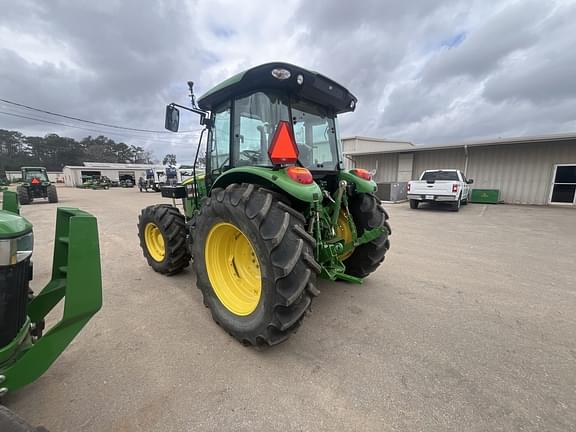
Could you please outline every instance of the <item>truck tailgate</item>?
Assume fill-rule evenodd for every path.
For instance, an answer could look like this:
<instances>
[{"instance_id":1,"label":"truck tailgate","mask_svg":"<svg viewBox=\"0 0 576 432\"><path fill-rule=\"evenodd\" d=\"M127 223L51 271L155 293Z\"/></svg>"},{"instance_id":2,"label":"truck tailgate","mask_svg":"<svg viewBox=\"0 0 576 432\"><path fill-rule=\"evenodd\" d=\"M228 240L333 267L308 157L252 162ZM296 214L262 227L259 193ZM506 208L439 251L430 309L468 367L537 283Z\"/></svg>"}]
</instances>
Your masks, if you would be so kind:
<instances>
[{"instance_id":1,"label":"truck tailgate","mask_svg":"<svg viewBox=\"0 0 576 432\"><path fill-rule=\"evenodd\" d=\"M426 181L413 181L409 184L411 185L410 189L409 194L422 195L456 195L452 191L453 184L457 182L451 181L439 180L429 183Z\"/></svg>"}]
</instances>

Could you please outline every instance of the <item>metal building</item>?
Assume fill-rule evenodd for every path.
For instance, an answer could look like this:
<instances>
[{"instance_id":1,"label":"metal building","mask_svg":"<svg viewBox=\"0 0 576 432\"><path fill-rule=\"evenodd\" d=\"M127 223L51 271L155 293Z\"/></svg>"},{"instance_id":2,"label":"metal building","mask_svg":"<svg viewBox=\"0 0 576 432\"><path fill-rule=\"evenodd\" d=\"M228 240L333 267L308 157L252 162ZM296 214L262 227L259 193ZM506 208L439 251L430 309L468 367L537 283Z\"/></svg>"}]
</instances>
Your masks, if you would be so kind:
<instances>
[{"instance_id":1,"label":"metal building","mask_svg":"<svg viewBox=\"0 0 576 432\"><path fill-rule=\"evenodd\" d=\"M114 181L126 180L129 179L135 182L141 177L146 177L146 169L157 169L162 171L166 168L161 165L135 164L107 163L93 162L84 162L84 166L65 166L63 169L63 175L66 186L78 186L82 184L87 177L95 177L105 176Z\"/></svg>"},{"instance_id":2,"label":"metal building","mask_svg":"<svg viewBox=\"0 0 576 432\"><path fill-rule=\"evenodd\" d=\"M358 167L373 171L376 182L384 186L388 184L402 184L412 179L417 179L424 169L461 169L467 177L474 180L473 188L482 189L499 189L501 200L507 203L545 205L549 204L576 205L576 134L557 134L551 135L488 140L446 145L414 145L408 142L389 141L356 137L342 139L343 151L348 167Z\"/></svg>"}]
</instances>

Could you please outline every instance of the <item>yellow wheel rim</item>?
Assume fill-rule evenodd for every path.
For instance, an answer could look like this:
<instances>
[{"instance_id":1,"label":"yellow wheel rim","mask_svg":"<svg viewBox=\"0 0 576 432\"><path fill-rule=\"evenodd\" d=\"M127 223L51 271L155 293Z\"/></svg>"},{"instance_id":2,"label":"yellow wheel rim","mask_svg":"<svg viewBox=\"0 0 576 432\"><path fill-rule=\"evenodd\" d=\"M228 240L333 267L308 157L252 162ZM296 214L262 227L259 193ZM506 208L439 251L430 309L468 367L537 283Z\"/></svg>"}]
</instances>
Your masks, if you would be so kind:
<instances>
[{"instance_id":1,"label":"yellow wheel rim","mask_svg":"<svg viewBox=\"0 0 576 432\"><path fill-rule=\"evenodd\" d=\"M164 261L165 255L165 243L164 238L160 230L156 224L149 222L145 227L144 234L146 246L149 254L155 261L160 262Z\"/></svg>"},{"instance_id":2,"label":"yellow wheel rim","mask_svg":"<svg viewBox=\"0 0 576 432\"><path fill-rule=\"evenodd\" d=\"M205 259L208 276L213 289L220 302L232 313L239 316L248 316L257 308L261 295L261 274L259 261L252 245L243 232L232 224L221 222L213 226L208 234L205 246Z\"/></svg>"},{"instance_id":3,"label":"yellow wheel rim","mask_svg":"<svg viewBox=\"0 0 576 432\"><path fill-rule=\"evenodd\" d=\"M341 209L338 219L336 229L336 236L344 241L344 245L347 246L353 242L353 237L348 218L347 214ZM353 247L339 256L339 260L344 260L348 258L354 251Z\"/></svg>"}]
</instances>

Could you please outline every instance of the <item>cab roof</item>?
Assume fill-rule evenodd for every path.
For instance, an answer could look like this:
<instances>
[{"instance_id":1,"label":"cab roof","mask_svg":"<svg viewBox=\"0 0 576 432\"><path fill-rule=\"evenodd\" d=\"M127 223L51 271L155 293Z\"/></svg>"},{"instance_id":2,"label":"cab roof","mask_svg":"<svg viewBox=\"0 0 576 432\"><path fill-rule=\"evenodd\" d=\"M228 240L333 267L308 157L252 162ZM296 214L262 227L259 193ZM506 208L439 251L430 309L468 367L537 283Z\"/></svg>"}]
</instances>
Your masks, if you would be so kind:
<instances>
[{"instance_id":1,"label":"cab roof","mask_svg":"<svg viewBox=\"0 0 576 432\"><path fill-rule=\"evenodd\" d=\"M231 77L208 91L198 99L198 106L202 109L210 111L234 97L260 90L282 90L301 98L317 103L328 108L336 113L354 111L358 99L344 87L323 75L292 64L280 62L273 62L254 67ZM272 74L272 70L283 70L289 72L288 77L284 79L277 78ZM303 79L302 84L298 83L299 75Z\"/></svg>"}]
</instances>

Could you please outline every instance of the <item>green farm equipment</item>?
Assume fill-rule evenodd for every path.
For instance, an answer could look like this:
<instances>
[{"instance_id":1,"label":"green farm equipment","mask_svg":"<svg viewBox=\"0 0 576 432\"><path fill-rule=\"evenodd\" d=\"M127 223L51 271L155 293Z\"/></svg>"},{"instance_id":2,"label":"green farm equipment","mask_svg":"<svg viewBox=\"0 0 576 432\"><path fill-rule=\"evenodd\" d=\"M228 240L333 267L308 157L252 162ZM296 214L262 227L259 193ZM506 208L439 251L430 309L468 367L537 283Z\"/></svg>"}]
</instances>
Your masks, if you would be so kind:
<instances>
[{"instance_id":1,"label":"green farm equipment","mask_svg":"<svg viewBox=\"0 0 576 432\"><path fill-rule=\"evenodd\" d=\"M107 190L111 187L112 183L108 177L102 176L104 177L88 176L82 176L83 181L82 184L76 187L83 189L94 189L92 190L101 189Z\"/></svg>"},{"instance_id":2,"label":"green farm equipment","mask_svg":"<svg viewBox=\"0 0 576 432\"><path fill-rule=\"evenodd\" d=\"M376 185L369 172L361 169L344 170L337 125L337 114L354 111L358 100L344 87L320 74L287 63L270 63L253 68L230 78L206 93L196 102L190 81L192 108L170 103L166 109L166 129L178 131L179 107L198 114L207 136L205 174L196 175L200 142L197 150L193 176L178 186L162 187L162 196L183 200L183 214L174 205L160 204L142 209L138 224L140 243L148 263L156 272L174 274L185 268L193 258L199 288L214 320L236 339L247 345L273 345L284 341L297 327L317 294L316 277L359 283L381 264L390 246L388 216L375 195Z\"/></svg>"},{"instance_id":3,"label":"green farm equipment","mask_svg":"<svg viewBox=\"0 0 576 432\"><path fill-rule=\"evenodd\" d=\"M51 183L48 177L46 169L43 167L22 167L21 172L22 182L17 187L18 198L21 205L29 204L36 198L42 198L47 199L51 203L57 203L58 199L57 190L55 185Z\"/></svg>"},{"instance_id":4,"label":"green farm equipment","mask_svg":"<svg viewBox=\"0 0 576 432\"><path fill-rule=\"evenodd\" d=\"M44 373L70 343L101 306L101 274L97 222L94 216L74 208L58 208L57 212L51 281L35 296L28 285L32 277L32 265L33 237L32 226L19 212L17 193L6 191L3 195L3 204L0 213L0 396L18 389L34 381ZM45 317L62 300L63 312L60 321L49 328L45 329Z\"/></svg>"}]
</instances>

